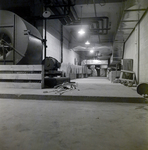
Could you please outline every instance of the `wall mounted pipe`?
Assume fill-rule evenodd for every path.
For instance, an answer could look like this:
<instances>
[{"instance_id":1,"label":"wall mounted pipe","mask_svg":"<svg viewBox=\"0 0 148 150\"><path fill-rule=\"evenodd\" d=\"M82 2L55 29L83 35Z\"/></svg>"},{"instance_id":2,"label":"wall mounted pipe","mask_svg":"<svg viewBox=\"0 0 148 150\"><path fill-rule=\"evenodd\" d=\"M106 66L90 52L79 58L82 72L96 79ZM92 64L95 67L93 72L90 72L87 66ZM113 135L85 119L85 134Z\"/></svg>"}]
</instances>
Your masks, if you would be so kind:
<instances>
[{"instance_id":1,"label":"wall mounted pipe","mask_svg":"<svg viewBox=\"0 0 148 150\"><path fill-rule=\"evenodd\" d=\"M71 10L76 19L74 20L78 20L79 18L76 11L72 5Z\"/></svg>"},{"instance_id":2,"label":"wall mounted pipe","mask_svg":"<svg viewBox=\"0 0 148 150\"><path fill-rule=\"evenodd\" d=\"M65 2L64 0L62 0L63 4L67 5L67 7L65 7L65 9L68 13L68 17L71 23L72 22L76 21L76 20L73 13L72 14L72 10L73 10L77 18L76 10L75 12L75 10L73 6L75 5L71 5L71 4L70 0L67 1L69 2ZM71 10L71 8L72 8L72 9ZM64 12L64 11L63 10L63 12Z\"/></svg>"},{"instance_id":3,"label":"wall mounted pipe","mask_svg":"<svg viewBox=\"0 0 148 150\"><path fill-rule=\"evenodd\" d=\"M81 18L83 22L84 21L89 21L89 22L93 21L97 21L101 19L108 19L108 17L87 17L85 18Z\"/></svg>"},{"instance_id":4,"label":"wall mounted pipe","mask_svg":"<svg viewBox=\"0 0 148 150\"><path fill-rule=\"evenodd\" d=\"M86 18L81 18L81 20L78 20L68 25L83 25L81 24L85 25L89 25L92 26L95 22L96 26L96 28L94 27L95 28L90 28L90 30L89 28L90 32L97 32L97 34L104 35L108 34L108 30L110 30L110 28L108 28L108 24L109 20L108 17L90 17Z\"/></svg>"},{"instance_id":5,"label":"wall mounted pipe","mask_svg":"<svg viewBox=\"0 0 148 150\"><path fill-rule=\"evenodd\" d=\"M108 17L88 17L86 18L82 18L79 20L77 20L70 24L68 25L78 25L85 24L96 23L94 22L98 23L96 22L101 21L108 20Z\"/></svg>"},{"instance_id":6,"label":"wall mounted pipe","mask_svg":"<svg viewBox=\"0 0 148 150\"><path fill-rule=\"evenodd\" d=\"M61 64L63 61L63 25L61 25Z\"/></svg>"},{"instance_id":7,"label":"wall mounted pipe","mask_svg":"<svg viewBox=\"0 0 148 150\"><path fill-rule=\"evenodd\" d=\"M95 17L97 17L96 7L95 0L93 0L94 8L95 13Z\"/></svg>"},{"instance_id":8,"label":"wall mounted pipe","mask_svg":"<svg viewBox=\"0 0 148 150\"><path fill-rule=\"evenodd\" d=\"M67 23L64 19L68 14L61 15L58 10L53 7L49 7L50 9L56 16L54 16L53 14L52 19L59 19L62 24L64 25L68 24ZM48 18L46 19L51 19L51 16ZM58 16L58 17L57 18L57 16Z\"/></svg>"},{"instance_id":9,"label":"wall mounted pipe","mask_svg":"<svg viewBox=\"0 0 148 150\"><path fill-rule=\"evenodd\" d=\"M72 3L71 0L63 1L65 0L53 0L52 2L50 1L44 1L44 6L50 8L50 10L56 15L52 15L47 19L59 19L60 21L63 25L70 24L72 22L76 21L78 18L77 14L73 6L74 6L76 5ZM40 19L42 18L37 18Z\"/></svg>"}]
</instances>

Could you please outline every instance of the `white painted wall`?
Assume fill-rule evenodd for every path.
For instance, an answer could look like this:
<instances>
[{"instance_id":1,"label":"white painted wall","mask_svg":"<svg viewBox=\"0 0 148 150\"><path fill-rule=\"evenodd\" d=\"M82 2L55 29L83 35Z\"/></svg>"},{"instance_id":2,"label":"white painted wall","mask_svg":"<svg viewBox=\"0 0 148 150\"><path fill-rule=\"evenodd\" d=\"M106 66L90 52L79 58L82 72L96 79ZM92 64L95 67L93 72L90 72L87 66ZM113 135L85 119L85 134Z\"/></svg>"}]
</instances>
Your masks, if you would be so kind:
<instances>
[{"instance_id":1,"label":"white painted wall","mask_svg":"<svg viewBox=\"0 0 148 150\"><path fill-rule=\"evenodd\" d=\"M61 40L60 42L61 38L61 25L60 21L56 19L57 20L47 20L47 35L46 33L47 39L47 46L48 46L46 51L46 55L47 57L49 56L53 57L59 61L60 63L61 59ZM79 55L72 50L68 47L69 45L70 35L68 31L64 28L63 29L63 38L64 36L63 41L63 63L70 64L74 64L74 59L76 58L79 62L80 60L80 59ZM44 37L44 31L45 31L43 28L43 39Z\"/></svg>"},{"instance_id":2,"label":"white painted wall","mask_svg":"<svg viewBox=\"0 0 148 150\"><path fill-rule=\"evenodd\" d=\"M125 44L124 55L124 59L133 59L134 66L133 70L136 74L137 79L139 73L139 83L146 82L148 82L148 13L147 13L138 25L135 30L132 34L128 40ZM139 38L139 43L138 41ZM139 53L138 51L139 48ZM139 70L138 68L139 65Z\"/></svg>"},{"instance_id":3,"label":"white painted wall","mask_svg":"<svg viewBox=\"0 0 148 150\"><path fill-rule=\"evenodd\" d=\"M140 64L139 73L139 78L140 82L148 82L148 11L146 15L143 19L140 24L140 62L139 66Z\"/></svg>"},{"instance_id":4,"label":"white painted wall","mask_svg":"<svg viewBox=\"0 0 148 150\"><path fill-rule=\"evenodd\" d=\"M138 75L138 46L137 41L138 43L137 39L137 35L138 37L137 32L138 32L137 28L137 26L135 30L128 40L125 45L124 55L124 59L133 59L133 70L136 74L136 78Z\"/></svg>"}]
</instances>

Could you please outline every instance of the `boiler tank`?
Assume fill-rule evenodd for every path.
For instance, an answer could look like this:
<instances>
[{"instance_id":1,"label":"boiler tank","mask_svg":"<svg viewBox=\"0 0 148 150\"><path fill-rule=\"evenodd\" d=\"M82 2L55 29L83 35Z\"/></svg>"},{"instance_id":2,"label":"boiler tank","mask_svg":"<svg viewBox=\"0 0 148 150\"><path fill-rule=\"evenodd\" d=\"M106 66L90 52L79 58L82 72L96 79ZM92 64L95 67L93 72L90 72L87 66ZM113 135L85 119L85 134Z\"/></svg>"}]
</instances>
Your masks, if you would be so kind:
<instances>
[{"instance_id":1,"label":"boiler tank","mask_svg":"<svg viewBox=\"0 0 148 150\"><path fill-rule=\"evenodd\" d=\"M43 47L42 43L42 39L41 35L37 29L29 23L20 17L16 14L12 12L4 10L0 10L0 64L41 64L42 60L42 51Z\"/></svg>"}]
</instances>

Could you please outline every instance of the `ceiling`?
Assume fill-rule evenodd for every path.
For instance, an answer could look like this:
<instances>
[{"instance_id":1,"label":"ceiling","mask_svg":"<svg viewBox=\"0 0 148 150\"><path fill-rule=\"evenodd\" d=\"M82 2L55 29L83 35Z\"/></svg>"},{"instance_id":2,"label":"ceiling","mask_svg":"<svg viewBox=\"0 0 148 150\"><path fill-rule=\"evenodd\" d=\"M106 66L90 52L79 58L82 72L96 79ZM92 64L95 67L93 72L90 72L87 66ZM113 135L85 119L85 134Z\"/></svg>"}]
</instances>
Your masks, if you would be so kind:
<instances>
[{"instance_id":1,"label":"ceiling","mask_svg":"<svg viewBox=\"0 0 148 150\"><path fill-rule=\"evenodd\" d=\"M66 25L66 28L70 30L72 34L72 39L70 44L70 48L74 49L77 52L83 55L87 59L93 59L108 60L110 57L112 53L113 49L112 45L113 45L114 38L116 31L117 27L117 23L119 20L121 16L120 11L121 13L123 3L121 0L119 1L112 1L112 3L106 3L108 2L100 3L96 2L98 1L92 1L88 3L85 2L80 4L80 0L77 6L76 4L74 7L80 19L80 25L75 25L75 23L71 23L70 25ZM77 32L81 29L79 28L84 28L85 32L86 32L84 35L80 36ZM87 40L90 42L90 45L84 45ZM88 52L91 50L95 51L92 53ZM106 30L101 30L102 28ZM99 23L102 24L99 26ZM103 23L103 27L101 26Z\"/></svg>"},{"instance_id":2,"label":"ceiling","mask_svg":"<svg viewBox=\"0 0 148 150\"><path fill-rule=\"evenodd\" d=\"M123 48L124 44L129 37L132 32L139 21L143 16L147 10L148 4L148 0L12 0L6 0L1 2L1 9L6 9L11 10L19 15L25 19L29 21L34 20L31 18L38 19L43 19L41 15L43 11L43 7L51 12L52 15L46 19L59 19L63 25L65 29L69 31L71 36L69 46L69 48L74 50L79 54L85 59L89 59L110 60L110 64L115 64L119 62L122 58L124 52ZM82 27L85 31L85 34L80 36L78 32ZM90 43L90 45L86 45L85 42L88 40ZM94 53L90 53L90 49L94 49Z\"/></svg>"}]
</instances>

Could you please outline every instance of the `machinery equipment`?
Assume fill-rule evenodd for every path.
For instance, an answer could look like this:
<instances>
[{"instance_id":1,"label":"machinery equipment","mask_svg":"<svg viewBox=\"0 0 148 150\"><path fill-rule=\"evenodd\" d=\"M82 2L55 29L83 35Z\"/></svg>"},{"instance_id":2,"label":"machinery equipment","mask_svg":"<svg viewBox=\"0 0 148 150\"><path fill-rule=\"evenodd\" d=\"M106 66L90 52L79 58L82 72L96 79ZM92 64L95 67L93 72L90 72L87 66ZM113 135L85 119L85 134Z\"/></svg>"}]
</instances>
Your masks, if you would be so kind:
<instances>
[{"instance_id":1,"label":"machinery equipment","mask_svg":"<svg viewBox=\"0 0 148 150\"><path fill-rule=\"evenodd\" d=\"M62 77L62 71L58 71L58 67L59 68L61 67L61 63L56 60L55 58L51 57L46 57L42 62L42 63L44 66L44 73L45 71L44 76L45 76L44 81L45 87L52 88L58 85L62 84L66 82L68 83L70 82L70 78L66 77Z\"/></svg>"},{"instance_id":2,"label":"machinery equipment","mask_svg":"<svg viewBox=\"0 0 148 150\"><path fill-rule=\"evenodd\" d=\"M51 57L46 57L42 62L44 65L45 76L53 77L56 76L62 76L62 72L61 71L57 71L59 70L57 69L61 67L61 63L56 60L55 58Z\"/></svg>"},{"instance_id":3,"label":"machinery equipment","mask_svg":"<svg viewBox=\"0 0 148 150\"><path fill-rule=\"evenodd\" d=\"M0 61L0 65L32 65L43 64L45 69L44 68L45 75L44 73L45 79L44 77L45 86L49 87L53 87L56 85L61 84L64 82L69 82L70 80L71 79L62 77L60 78L56 76L62 76L62 72L57 70L59 69L61 65L55 58L49 57L46 58L42 61L43 40L39 32L36 28L13 12L8 11L4 10L0 10Z\"/></svg>"},{"instance_id":4,"label":"machinery equipment","mask_svg":"<svg viewBox=\"0 0 148 150\"><path fill-rule=\"evenodd\" d=\"M42 60L42 48L43 50L42 42L42 38L39 32L36 28L26 21L14 13L9 11L4 10L0 10L0 19L1 17L0 24L0 64L27 64L31 65L34 64L41 64Z\"/></svg>"}]
</instances>

